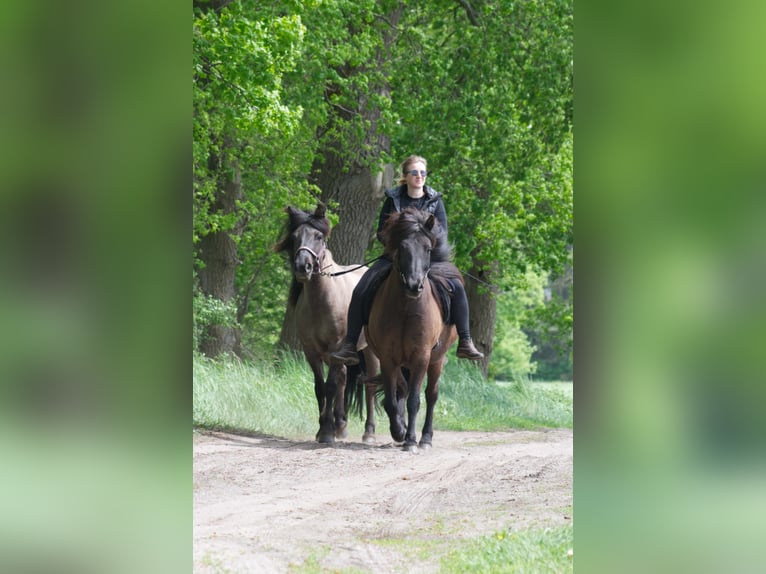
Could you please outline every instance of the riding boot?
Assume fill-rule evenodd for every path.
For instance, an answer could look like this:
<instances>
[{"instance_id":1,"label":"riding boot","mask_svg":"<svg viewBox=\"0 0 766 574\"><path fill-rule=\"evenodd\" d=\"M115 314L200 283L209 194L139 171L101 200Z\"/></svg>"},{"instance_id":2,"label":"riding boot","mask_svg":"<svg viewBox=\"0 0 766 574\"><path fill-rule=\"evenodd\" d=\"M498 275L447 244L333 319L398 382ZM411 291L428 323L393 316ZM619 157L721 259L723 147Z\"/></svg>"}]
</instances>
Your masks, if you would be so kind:
<instances>
[{"instance_id":1,"label":"riding boot","mask_svg":"<svg viewBox=\"0 0 766 574\"><path fill-rule=\"evenodd\" d=\"M473 360L479 360L484 358L484 354L477 350L470 337L465 337L460 339L456 354L458 358Z\"/></svg>"},{"instance_id":2,"label":"riding boot","mask_svg":"<svg viewBox=\"0 0 766 574\"><path fill-rule=\"evenodd\" d=\"M349 338L345 338L342 347L337 351L330 355L330 361L335 364L355 365L359 363L359 359L357 349L357 344L355 341L351 341Z\"/></svg>"},{"instance_id":3,"label":"riding boot","mask_svg":"<svg viewBox=\"0 0 766 574\"><path fill-rule=\"evenodd\" d=\"M455 281L451 283L453 287L452 300L452 319L456 327L459 339L459 344L456 353L456 357L472 360L480 360L485 356L475 348L471 338L469 326L469 311L467 298L462 282Z\"/></svg>"}]
</instances>

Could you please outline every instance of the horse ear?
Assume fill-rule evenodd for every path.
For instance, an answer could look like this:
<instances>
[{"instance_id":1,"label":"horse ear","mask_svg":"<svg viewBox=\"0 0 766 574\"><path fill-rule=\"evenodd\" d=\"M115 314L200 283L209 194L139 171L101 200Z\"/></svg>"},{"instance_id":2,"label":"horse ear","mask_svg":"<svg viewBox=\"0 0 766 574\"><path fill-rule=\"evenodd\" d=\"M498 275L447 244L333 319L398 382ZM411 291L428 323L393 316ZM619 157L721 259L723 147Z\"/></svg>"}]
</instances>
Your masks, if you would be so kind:
<instances>
[{"instance_id":1,"label":"horse ear","mask_svg":"<svg viewBox=\"0 0 766 574\"><path fill-rule=\"evenodd\" d=\"M432 213L428 218L425 223L425 228L430 231L433 229L436 220L434 215Z\"/></svg>"},{"instance_id":2,"label":"horse ear","mask_svg":"<svg viewBox=\"0 0 766 574\"><path fill-rule=\"evenodd\" d=\"M313 215L317 218L324 218L326 213L326 207L324 203L320 202L319 202Z\"/></svg>"}]
</instances>

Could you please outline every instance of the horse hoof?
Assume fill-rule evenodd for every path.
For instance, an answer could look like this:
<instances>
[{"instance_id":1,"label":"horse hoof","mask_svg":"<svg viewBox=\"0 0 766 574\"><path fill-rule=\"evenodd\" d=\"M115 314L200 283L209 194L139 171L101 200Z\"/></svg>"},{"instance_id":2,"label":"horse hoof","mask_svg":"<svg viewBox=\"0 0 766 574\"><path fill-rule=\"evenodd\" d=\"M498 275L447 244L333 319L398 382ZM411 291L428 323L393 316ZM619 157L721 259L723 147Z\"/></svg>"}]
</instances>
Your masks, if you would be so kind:
<instances>
[{"instance_id":1,"label":"horse hoof","mask_svg":"<svg viewBox=\"0 0 766 574\"><path fill-rule=\"evenodd\" d=\"M335 442L335 438L334 433L328 433L319 431L316 437L317 442L321 444L332 444Z\"/></svg>"},{"instance_id":2,"label":"horse hoof","mask_svg":"<svg viewBox=\"0 0 766 574\"><path fill-rule=\"evenodd\" d=\"M418 451L418 445L414 443L405 443L403 447L403 450L407 452L417 453Z\"/></svg>"},{"instance_id":3,"label":"horse hoof","mask_svg":"<svg viewBox=\"0 0 766 574\"><path fill-rule=\"evenodd\" d=\"M418 446L424 450L429 450L433 447L432 446L430 442L425 442L425 443L421 441Z\"/></svg>"},{"instance_id":4,"label":"horse hoof","mask_svg":"<svg viewBox=\"0 0 766 574\"><path fill-rule=\"evenodd\" d=\"M373 444L377 443L375 435L371 433L365 433L362 438L362 442L366 444Z\"/></svg>"},{"instance_id":5,"label":"horse hoof","mask_svg":"<svg viewBox=\"0 0 766 574\"><path fill-rule=\"evenodd\" d=\"M348 434L347 428L344 425L344 427L336 429L335 434L335 438L338 439L343 439L347 438Z\"/></svg>"}]
</instances>

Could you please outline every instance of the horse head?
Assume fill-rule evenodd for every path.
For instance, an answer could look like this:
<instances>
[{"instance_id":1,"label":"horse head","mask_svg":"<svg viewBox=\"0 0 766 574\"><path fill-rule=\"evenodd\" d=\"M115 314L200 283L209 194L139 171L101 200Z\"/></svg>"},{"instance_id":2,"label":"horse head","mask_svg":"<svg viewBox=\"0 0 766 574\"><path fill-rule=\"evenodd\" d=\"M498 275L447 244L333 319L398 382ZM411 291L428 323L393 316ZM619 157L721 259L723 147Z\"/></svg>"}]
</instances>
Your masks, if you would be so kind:
<instances>
[{"instance_id":1,"label":"horse head","mask_svg":"<svg viewBox=\"0 0 766 574\"><path fill-rule=\"evenodd\" d=\"M313 275L321 272L321 263L325 255L327 238L331 230L329 220L325 217L326 207L320 202L313 213L290 207L285 208L288 215L287 236L275 246L277 251L287 251L292 259L291 265L294 278L300 282L309 282Z\"/></svg>"},{"instance_id":2,"label":"horse head","mask_svg":"<svg viewBox=\"0 0 766 574\"><path fill-rule=\"evenodd\" d=\"M406 209L400 213L390 216L385 233L387 250L392 257L394 268L399 277L404 294L409 298L418 298L423 292L431 265L431 258L437 239L434 229L437 221L433 215L412 209Z\"/></svg>"}]
</instances>

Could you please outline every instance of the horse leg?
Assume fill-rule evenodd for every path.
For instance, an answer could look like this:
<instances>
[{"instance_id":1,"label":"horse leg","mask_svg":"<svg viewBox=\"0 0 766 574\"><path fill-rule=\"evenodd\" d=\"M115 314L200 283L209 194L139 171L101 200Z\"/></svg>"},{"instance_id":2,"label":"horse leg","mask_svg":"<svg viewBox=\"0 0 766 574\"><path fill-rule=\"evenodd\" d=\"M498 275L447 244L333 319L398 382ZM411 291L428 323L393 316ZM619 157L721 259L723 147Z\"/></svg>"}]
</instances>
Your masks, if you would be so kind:
<instances>
[{"instance_id":1,"label":"horse leg","mask_svg":"<svg viewBox=\"0 0 766 574\"><path fill-rule=\"evenodd\" d=\"M383 368L382 370L385 395L383 403L384 408L388 414L390 431L392 437L394 441L400 443L404 441L406 429L402 424L401 409L401 404L403 400L398 397L397 388L399 368L395 368L392 372Z\"/></svg>"},{"instance_id":2,"label":"horse leg","mask_svg":"<svg viewBox=\"0 0 766 574\"><path fill-rule=\"evenodd\" d=\"M375 412L377 383L371 382L369 380L379 372L379 362L376 356L372 352L369 347L364 349L366 370L364 374L365 382L365 396L366 410L365 431L362 438L363 442L369 444L376 442L375 433Z\"/></svg>"},{"instance_id":3,"label":"horse leg","mask_svg":"<svg viewBox=\"0 0 766 574\"><path fill-rule=\"evenodd\" d=\"M401 369L399 373L399 379L397 385L397 399L398 415L401 426L406 430L407 426L406 413L406 401L409 390L408 386L410 378L409 370L405 369Z\"/></svg>"},{"instance_id":4,"label":"horse leg","mask_svg":"<svg viewBox=\"0 0 766 574\"><path fill-rule=\"evenodd\" d=\"M418 368L411 369L408 383L409 389L409 393L407 399L407 410L408 420L404 446L404 450L417 452L416 421L420 406L420 394L422 383L425 373L425 369Z\"/></svg>"},{"instance_id":5,"label":"horse leg","mask_svg":"<svg viewBox=\"0 0 766 574\"><path fill-rule=\"evenodd\" d=\"M347 381L347 369L345 365L342 364L338 365L331 365L329 370L327 392L329 393L334 386L334 406L332 410L334 418L334 430L335 438L339 439L343 439L347 437L347 415L345 409L345 392Z\"/></svg>"},{"instance_id":6,"label":"horse leg","mask_svg":"<svg viewBox=\"0 0 766 574\"><path fill-rule=\"evenodd\" d=\"M365 382L365 401L366 411L365 430L362 439L363 443L372 444L376 442L375 431L375 421L374 414L376 397L375 396L377 385L373 382Z\"/></svg>"},{"instance_id":7,"label":"horse leg","mask_svg":"<svg viewBox=\"0 0 766 574\"><path fill-rule=\"evenodd\" d=\"M430 365L427 372L427 382L425 394L426 398L426 414L419 445L426 449L432 447L433 427L433 417L436 403L438 399L439 389L439 380L443 366L443 361L438 362Z\"/></svg>"},{"instance_id":8,"label":"horse leg","mask_svg":"<svg viewBox=\"0 0 766 574\"><path fill-rule=\"evenodd\" d=\"M334 443L334 427L332 419L332 410L328 418L328 403L331 410L332 396L327 394L327 390L324 378L324 365L319 354L312 352L310 353L306 352L305 354L314 376L314 387L319 409L319 429L315 437L318 442L323 443Z\"/></svg>"},{"instance_id":9,"label":"horse leg","mask_svg":"<svg viewBox=\"0 0 766 574\"><path fill-rule=\"evenodd\" d=\"M314 390L320 415L324 406L324 390L323 388L324 384L323 365L321 361L315 362L313 356L312 358L307 352L305 355L313 374L314 384Z\"/></svg>"}]
</instances>

